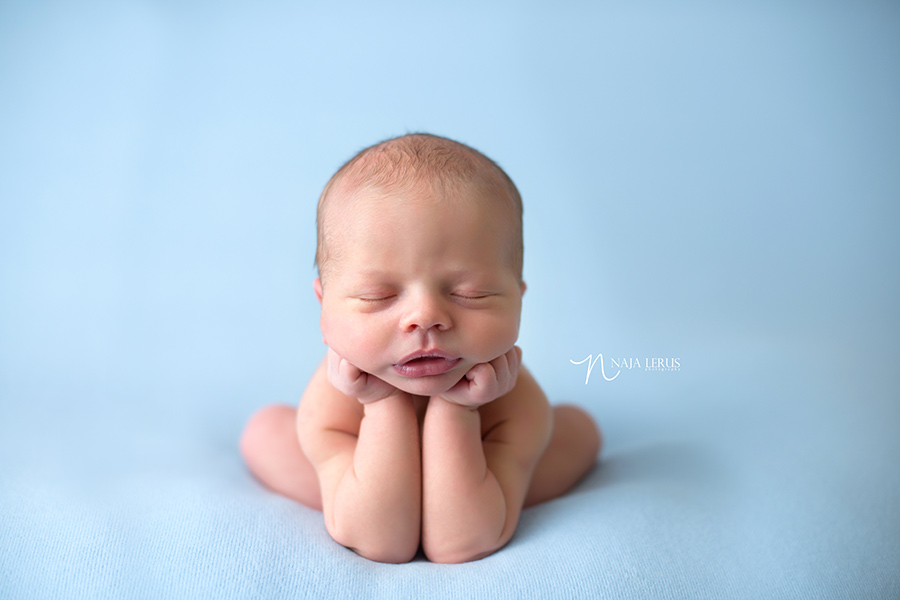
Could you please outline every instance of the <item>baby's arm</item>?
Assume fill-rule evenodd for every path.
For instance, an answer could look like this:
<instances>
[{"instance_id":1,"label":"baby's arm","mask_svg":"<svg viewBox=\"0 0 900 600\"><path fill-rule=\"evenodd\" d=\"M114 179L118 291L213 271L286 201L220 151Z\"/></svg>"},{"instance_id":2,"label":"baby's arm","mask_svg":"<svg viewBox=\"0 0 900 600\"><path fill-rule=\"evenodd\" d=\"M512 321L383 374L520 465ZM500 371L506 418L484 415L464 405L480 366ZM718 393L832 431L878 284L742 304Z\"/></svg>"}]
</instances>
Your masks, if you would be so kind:
<instances>
[{"instance_id":1,"label":"baby's arm","mask_svg":"<svg viewBox=\"0 0 900 600\"><path fill-rule=\"evenodd\" d=\"M367 558L383 562L407 562L415 555L419 545L421 514L421 471L418 424L411 395L395 390L379 400L368 396L374 391L376 396L382 396L381 381L361 373L329 350L330 372L325 362L319 367L301 401L298 423L301 446L315 468L319 479L326 527L334 540Z\"/></svg>"},{"instance_id":2,"label":"baby's arm","mask_svg":"<svg viewBox=\"0 0 900 600\"><path fill-rule=\"evenodd\" d=\"M534 468L549 440L552 414L545 396L529 373L523 369L519 371L519 352L516 348L490 363L495 376L493 381L480 365L482 382L477 375L469 383L469 389L455 389L446 395L430 398L423 429L423 491L422 544L428 559L438 562L460 562L477 559L490 554L506 544L515 530ZM511 374L512 380L499 398L478 408L480 402L489 402L491 385L501 386Z\"/></svg>"}]
</instances>

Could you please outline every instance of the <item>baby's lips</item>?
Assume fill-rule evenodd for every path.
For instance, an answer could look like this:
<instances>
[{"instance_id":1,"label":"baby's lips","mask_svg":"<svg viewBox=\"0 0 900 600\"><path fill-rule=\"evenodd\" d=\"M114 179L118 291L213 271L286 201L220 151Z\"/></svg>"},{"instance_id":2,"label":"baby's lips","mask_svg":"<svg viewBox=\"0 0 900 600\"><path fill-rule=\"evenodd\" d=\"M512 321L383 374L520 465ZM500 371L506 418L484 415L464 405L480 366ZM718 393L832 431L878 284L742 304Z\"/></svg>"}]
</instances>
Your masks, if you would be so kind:
<instances>
[{"instance_id":1,"label":"baby's lips","mask_svg":"<svg viewBox=\"0 0 900 600\"><path fill-rule=\"evenodd\" d=\"M435 376L442 375L452 370L459 362L462 358L429 353L417 353L406 358L401 362L393 365L395 372L402 376L413 378Z\"/></svg>"},{"instance_id":2,"label":"baby's lips","mask_svg":"<svg viewBox=\"0 0 900 600\"><path fill-rule=\"evenodd\" d=\"M423 359L443 359L449 361L457 361L459 357L439 349L432 349L428 350L420 350L412 353L406 356L396 363L395 366L404 366L413 361Z\"/></svg>"}]
</instances>

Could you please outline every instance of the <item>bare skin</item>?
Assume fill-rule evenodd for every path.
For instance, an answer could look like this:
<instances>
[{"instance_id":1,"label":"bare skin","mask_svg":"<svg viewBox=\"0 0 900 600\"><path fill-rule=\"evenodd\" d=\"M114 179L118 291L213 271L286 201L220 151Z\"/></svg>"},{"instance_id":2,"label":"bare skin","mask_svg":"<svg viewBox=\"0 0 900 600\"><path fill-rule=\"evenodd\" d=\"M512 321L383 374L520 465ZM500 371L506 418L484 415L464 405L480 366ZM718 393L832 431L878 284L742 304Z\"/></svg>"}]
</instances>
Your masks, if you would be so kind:
<instances>
[{"instance_id":1,"label":"bare skin","mask_svg":"<svg viewBox=\"0 0 900 600\"><path fill-rule=\"evenodd\" d=\"M403 563L414 557L420 545L429 561L462 562L485 557L506 544L514 533L523 507L554 498L571 488L593 465L601 444L599 431L586 413L572 406L552 409L534 378L521 365L521 351L516 345L525 286L517 253L517 214L504 186L472 183L475 179L445 180L421 179L417 185L393 187L366 184L367 177L348 177L329 187L327 210L322 210L322 264L313 288L321 305L320 327L328 353L308 384L297 411L284 407L266 407L252 418L242 438L242 451L252 472L271 489L322 511L327 530L335 541L372 560ZM426 146L395 160L422 160L431 155L442 168L468 152L438 140L429 140L440 151L432 156ZM476 168L495 178L495 168L483 162ZM414 169L396 171L415 180Z\"/></svg>"},{"instance_id":2,"label":"bare skin","mask_svg":"<svg viewBox=\"0 0 900 600\"><path fill-rule=\"evenodd\" d=\"M326 515L326 526L358 553L381 562L406 562L414 556L421 542L429 559L438 562L462 562L488 555L505 544L513 534L522 509L564 495L592 469L603 441L591 417L578 407L566 405L551 407L527 369L520 370L514 390L494 402L483 405L473 414L453 414L458 409L422 396L397 397L374 412L377 401L368 406L334 388L327 379L327 359L316 370L298 410L281 404L260 409L250 420L241 439L241 452L254 475L270 489L314 509L323 511L323 497L334 504L337 486L333 480L346 474L358 450L400 431L409 447L398 449L411 477L397 482L396 498L384 502L397 510L388 518L389 530L372 532L370 538L384 541L375 548L346 536L334 524L335 508ZM332 472L325 468L325 486L333 489L324 496L315 467L303 451L299 436L313 429L328 430L334 441L325 443L335 455L329 458ZM462 470L474 490L485 481L486 470L472 470L470 461L501 472L500 479L492 477L482 490L489 499L494 491L494 512L477 510L474 493L463 493L457 478L445 475L447 470ZM445 538L441 527L470 536L462 550L451 551L450 544L426 543ZM398 418L405 425L376 434L379 417ZM538 441L509 456L508 447L516 435ZM457 519L438 520L452 510L464 510L469 528L459 528ZM441 461L446 451L440 439L442 429L458 463L445 465ZM469 439L472 443L460 448L456 430L476 431ZM439 506L439 501L464 496L474 503ZM384 459L382 466L395 467L382 447L375 455ZM378 466L360 463L357 475ZM421 477L434 464L434 478ZM318 422L327 405L327 419ZM362 427L366 418L373 427ZM373 519L374 515L366 515L361 521ZM362 486L356 494L366 494ZM472 519L474 513L484 521ZM379 475L371 475L377 484Z\"/></svg>"}]
</instances>

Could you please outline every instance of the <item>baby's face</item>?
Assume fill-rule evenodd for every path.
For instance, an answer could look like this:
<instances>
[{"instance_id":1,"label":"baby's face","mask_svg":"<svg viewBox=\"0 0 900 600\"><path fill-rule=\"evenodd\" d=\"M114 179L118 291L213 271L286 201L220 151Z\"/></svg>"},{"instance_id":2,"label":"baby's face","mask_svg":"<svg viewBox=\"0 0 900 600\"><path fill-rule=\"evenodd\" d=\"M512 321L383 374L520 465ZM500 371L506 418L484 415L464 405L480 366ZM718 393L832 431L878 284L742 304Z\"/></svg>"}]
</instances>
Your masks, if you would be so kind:
<instances>
[{"instance_id":1,"label":"baby's face","mask_svg":"<svg viewBox=\"0 0 900 600\"><path fill-rule=\"evenodd\" d=\"M513 228L508 211L495 198L479 202L474 192L459 192L447 200L424 195L386 195L377 191L358 192L350 203L339 197L330 217L333 233L329 240L329 264L323 284L315 283L322 306L321 327L325 343L354 365L404 391L427 396L443 393L457 383L474 365L492 360L510 350L517 339L524 287L514 269L511 254Z\"/></svg>"}]
</instances>

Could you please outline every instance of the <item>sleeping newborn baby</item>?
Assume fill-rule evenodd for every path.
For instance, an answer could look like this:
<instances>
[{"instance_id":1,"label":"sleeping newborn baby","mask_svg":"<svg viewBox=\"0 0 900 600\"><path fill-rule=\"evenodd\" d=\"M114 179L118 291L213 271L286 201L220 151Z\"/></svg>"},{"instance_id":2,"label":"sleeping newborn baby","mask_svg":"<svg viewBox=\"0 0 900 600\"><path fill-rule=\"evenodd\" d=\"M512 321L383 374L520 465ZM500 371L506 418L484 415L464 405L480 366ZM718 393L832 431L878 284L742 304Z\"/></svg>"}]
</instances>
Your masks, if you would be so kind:
<instances>
[{"instance_id":1,"label":"sleeping newborn baby","mask_svg":"<svg viewBox=\"0 0 900 600\"><path fill-rule=\"evenodd\" d=\"M309 383L297 410L282 405L263 408L250 419L240 444L250 470L272 490L323 512L326 528L335 541L372 560L397 563L412 560L420 547L429 560L448 563L476 560L504 547L515 531L522 508L565 494L595 463L602 440L596 426L586 413L575 406L551 406L538 384L522 364L522 351L516 346L525 284L522 280L522 203L517 189L505 172L483 154L458 142L422 133L388 140L361 151L331 178L319 199L315 293L321 305L321 330L328 352Z\"/></svg>"}]
</instances>

